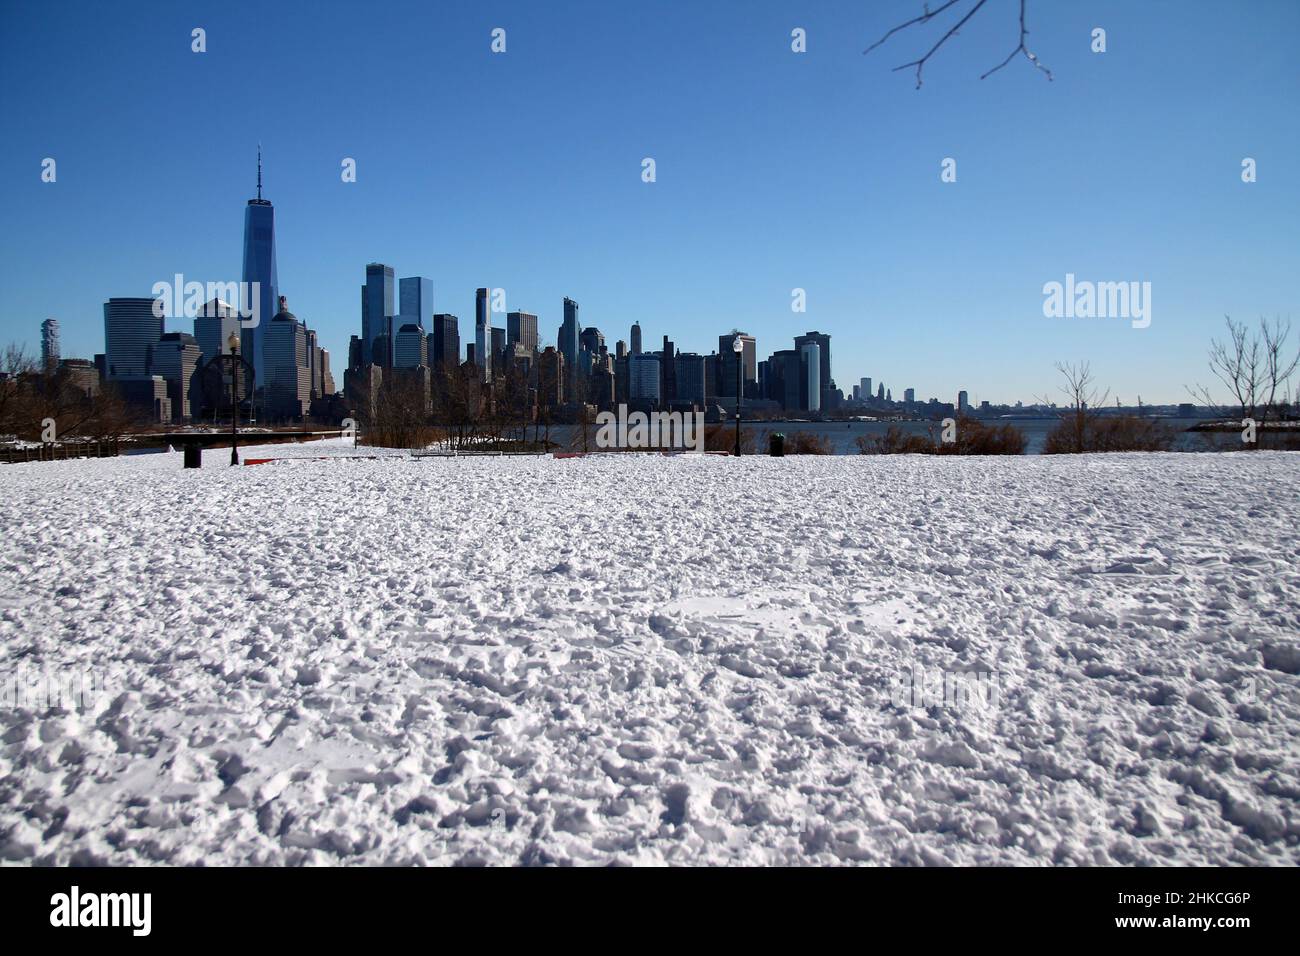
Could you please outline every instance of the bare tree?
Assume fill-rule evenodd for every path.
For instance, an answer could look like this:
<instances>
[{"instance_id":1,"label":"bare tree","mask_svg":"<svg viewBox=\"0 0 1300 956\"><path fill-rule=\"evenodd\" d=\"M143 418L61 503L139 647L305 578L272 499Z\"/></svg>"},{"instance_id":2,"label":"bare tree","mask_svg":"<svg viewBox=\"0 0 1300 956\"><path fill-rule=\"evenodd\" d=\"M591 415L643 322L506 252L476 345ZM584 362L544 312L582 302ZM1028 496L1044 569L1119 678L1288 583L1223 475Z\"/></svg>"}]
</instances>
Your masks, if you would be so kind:
<instances>
[{"instance_id":1,"label":"bare tree","mask_svg":"<svg viewBox=\"0 0 1300 956\"><path fill-rule=\"evenodd\" d=\"M1055 366L1067 382L1060 389L1066 395L1071 411L1069 419L1070 440L1073 453L1081 453L1087 450L1089 425L1095 416L1095 409L1107 402L1110 390L1099 391L1088 362L1084 361L1077 364L1057 362Z\"/></svg>"},{"instance_id":2,"label":"bare tree","mask_svg":"<svg viewBox=\"0 0 1300 956\"><path fill-rule=\"evenodd\" d=\"M1026 24L1026 0L1019 0L1019 41L1005 59L980 76L981 81L1007 65L1018 55L1022 55L1038 70L1042 71L1049 81L1053 79L1051 71L1028 48L1026 40L1029 33ZM960 30L985 4L988 0L975 0L963 16L920 58L893 68L894 72L914 67L916 72L916 88L920 89L922 85L922 74L925 64L949 39L958 34ZM924 5L922 14L892 28L877 41L865 50L864 55L882 45L893 35L915 25L924 24L962 2L964 0L947 0L934 10L930 10L928 3Z\"/></svg>"}]
</instances>

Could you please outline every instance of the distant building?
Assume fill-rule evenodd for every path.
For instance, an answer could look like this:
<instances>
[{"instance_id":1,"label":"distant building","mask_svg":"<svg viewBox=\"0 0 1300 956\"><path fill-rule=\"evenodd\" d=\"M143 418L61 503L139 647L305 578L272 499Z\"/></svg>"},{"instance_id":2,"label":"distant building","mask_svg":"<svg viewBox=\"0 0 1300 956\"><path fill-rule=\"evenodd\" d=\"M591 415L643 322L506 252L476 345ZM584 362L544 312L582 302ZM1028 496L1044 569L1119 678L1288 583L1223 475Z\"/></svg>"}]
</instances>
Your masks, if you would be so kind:
<instances>
[{"instance_id":1,"label":"distant building","mask_svg":"<svg viewBox=\"0 0 1300 956\"><path fill-rule=\"evenodd\" d=\"M137 419L153 424L170 424L174 418L166 380L160 375L120 375L114 379L114 384L123 400L133 411Z\"/></svg>"},{"instance_id":2,"label":"distant building","mask_svg":"<svg viewBox=\"0 0 1300 956\"><path fill-rule=\"evenodd\" d=\"M814 340L805 340L799 350L801 358L801 390L802 407L809 411L820 411L822 391L821 384L821 373L823 366L820 344Z\"/></svg>"},{"instance_id":3,"label":"distant building","mask_svg":"<svg viewBox=\"0 0 1300 956\"><path fill-rule=\"evenodd\" d=\"M806 344L814 343L818 345L819 363L819 394L818 401L820 406L820 390L832 388L834 384L831 367L830 335L816 331L810 331L800 336L796 336L794 340L796 350L802 350Z\"/></svg>"},{"instance_id":4,"label":"distant building","mask_svg":"<svg viewBox=\"0 0 1300 956\"><path fill-rule=\"evenodd\" d=\"M66 378L68 384L82 392L88 397L93 397L100 392L100 380L99 371L90 360L71 358L62 360L59 364L59 370Z\"/></svg>"},{"instance_id":5,"label":"distant building","mask_svg":"<svg viewBox=\"0 0 1300 956\"><path fill-rule=\"evenodd\" d=\"M629 385L628 396L630 402L644 402L658 406L661 396L660 360L658 356L645 353L635 353L629 357Z\"/></svg>"},{"instance_id":6,"label":"distant building","mask_svg":"<svg viewBox=\"0 0 1300 956\"><path fill-rule=\"evenodd\" d=\"M486 287L476 288L475 311L475 349L474 360L482 372L482 380L486 382L492 381L491 338L491 330L488 291Z\"/></svg>"},{"instance_id":7,"label":"distant building","mask_svg":"<svg viewBox=\"0 0 1300 956\"><path fill-rule=\"evenodd\" d=\"M555 347L547 346L538 357L538 406L544 409L552 409L562 404L564 400L563 390L564 386L564 356Z\"/></svg>"},{"instance_id":8,"label":"distant building","mask_svg":"<svg viewBox=\"0 0 1300 956\"><path fill-rule=\"evenodd\" d=\"M104 304L105 352L108 379L148 376L153 346L164 332L164 319L154 313L154 299L149 297L133 298L111 298Z\"/></svg>"},{"instance_id":9,"label":"distant building","mask_svg":"<svg viewBox=\"0 0 1300 956\"><path fill-rule=\"evenodd\" d=\"M957 408L958 412L966 412L969 408L968 393L964 390L958 391Z\"/></svg>"},{"instance_id":10,"label":"distant building","mask_svg":"<svg viewBox=\"0 0 1300 956\"><path fill-rule=\"evenodd\" d=\"M202 352L191 334L180 332L164 333L154 348L152 362L153 373L165 379L172 418L175 422L182 423L189 422L198 415L202 403L201 382L198 373Z\"/></svg>"},{"instance_id":11,"label":"distant building","mask_svg":"<svg viewBox=\"0 0 1300 956\"><path fill-rule=\"evenodd\" d=\"M241 353L254 369L255 379L259 384L266 381L264 365L264 339L270 320L278 308L278 283L275 244L275 217L272 203L262 198L261 151L259 145L258 156L257 198L247 200L244 224L242 278L251 294L252 283L257 283L256 301L238 304L256 311L257 323L241 327Z\"/></svg>"},{"instance_id":12,"label":"distant building","mask_svg":"<svg viewBox=\"0 0 1300 956\"><path fill-rule=\"evenodd\" d=\"M675 370L675 401L683 403L689 402L702 408L707 401L706 356L696 353L688 353L678 352L674 358Z\"/></svg>"},{"instance_id":13,"label":"distant building","mask_svg":"<svg viewBox=\"0 0 1300 956\"><path fill-rule=\"evenodd\" d=\"M407 321L397 332L395 343L393 367L399 369L410 369L428 365L426 336L422 326L413 321Z\"/></svg>"},{"instance_id":14,"label":"distant building","mask_svg":"<svg viewBox=\"0 0 1300 956\"><path fill-rule=\"evenodd\" d=\"M504 374L506 367L507 352L506 337L506 330L500 327L490 327L491 352L490 353L494 374Z\"/></svg>"},{"instance_id":15,"label":"distant building","mask_svg":"<svg viewBox=\"0 0 1300 956\"><path fill-rule=\"evenodd\" d=\"M578 318L578 304L566 296L563 300L563 319L558 335L558 350L564 357L565 373L564 394L566 402L576 400L577 390L577 376L580 328Z\"/></svg>"},{"instance_id":16,"label":"distant building","mask_svg":"<svg viewBox=\"0 0 1300 956\"><path fill-rule=\"evenodd\" d=\"M413 322L423 328L429 328L433 314L433 299L432 280L419 276L402 278L399 282L399 311L400 321L395 322L399 327Z\"/></svg>"},{"instance_id":17,"label":"distant building","mask_svg":"<svg viewBox=\"0 0 1300 956\"><path fill-rule=\"evenodd\" d=\"M41 366L43 371L48 374L54 371L60 362L60 336L58 319L48 318L41 325Z\"/></svg>"},{"instance_id":18,"label":"distant building","mask_svg":"<svg viewBox=\"0 0 1300 956\"><path fill-rule=\"evenodd\" d=\"M632 355L637 355L642 353L642 330L638 323L634 323L631 328L630 337L630 350Z\"/></svg>"},{"instance_id":19,"label":"distant building","mask_svg":"<svg viewBox=\"0 0 1300 956\"><path fill-rule=\"evenodd\" d=\"M448 369L460 366L460 343L457 316L448 314L435 314L433 318L433 330L434 350L429 356L429 364L434 367L440 365Z\"/></svg>"},{"instance_id":20,"label":"distant building","mask_svg":"<svg viewBox=\"0 0 1300 956\"><path fill-rule=\"evenodd\" d=\"M723 334L719 336L718 353L721 357L718 372L719 381L716 395L724 397L733 397L737 396L736 369L736 360L733 343L735 338L740 337L743 347L741 365L745 394L753 394L753 388L757 380L756 342L754 336L741 332Z\"/></svg>"},{"instance_id":21,"label":"distant building","mask_svg":"<svg viewBox=\"0 0 1300 956\"><path fill-rule=\"evenodd\" d=\"M904 390L904 403L910 405L915 403L915 392L914 388L908 388Z\"/></svg>"},{"instance_id":22,"label":"distant building","mask_svg":"<svg viewBox=\"0 0 1300 956\"><path fill-rule=\"evenodd\" d=\"M203 363L207 363L217 356L230 352L229 341L231 335L239 336L241 332L240 318L237 307L218 298L214 298L202 306L193 321L193 337L200 351Z\"/></svg>"},{"instance_id":23,"label":"distant building","mask_svg":"<svg viewBox=\"0 0 1300 956\"><path fill-rule=\"evenodd\" d=\"M302 420L309 413L312 395L311 371L307 351L307 329L288 309L285 298L280 296L280 310L269 324L265 340L267 379L263 384L263 408L272 419ZM378 340L386 342L385 336Z\"/></svg>"},{"instance_id":24,"label":"distant building","mask_svg":"<svg viewBox=\"0 0 1300 956\"><path fill-rule=\"evenodd\" d=\"M539 344L538 329L538 317L534 314L521 311L507 312L507 348L512 349L517 344L521 344L532 353L537 353Z\"/></svg>"},{"instance_id":25,"label":"distant building","mask_svg":"<svg viewBox=\"0 0 1300 956\"><path fill-rule=\"evenodd\" d=\"M366 266L366 282L362 289L362 321L363 365L372 363L384 367L392 367L393 318L395 314L394 287L395 273L393 267L380 263L371 263ZM376 343L382 337L387 344L386 348L376 348Z\"/></svg>"}]
</instances>

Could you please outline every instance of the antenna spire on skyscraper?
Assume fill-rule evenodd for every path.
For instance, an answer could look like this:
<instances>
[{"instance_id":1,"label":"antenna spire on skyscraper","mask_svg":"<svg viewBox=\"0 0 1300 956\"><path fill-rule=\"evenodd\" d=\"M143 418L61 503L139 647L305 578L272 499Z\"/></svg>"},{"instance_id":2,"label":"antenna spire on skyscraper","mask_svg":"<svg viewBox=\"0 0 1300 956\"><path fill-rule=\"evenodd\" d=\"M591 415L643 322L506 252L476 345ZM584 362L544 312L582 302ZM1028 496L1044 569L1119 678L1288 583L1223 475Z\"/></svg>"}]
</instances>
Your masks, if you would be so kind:
<instances>
[{"instance_id":1,"label":"antenna spire on skyscraper","mask_svg":"<svg viewBox=\"0 0 1300 956\"><path fill-rule=\"evenodd\" d=\"M262 149L259 141L258 148L258 177L257 182L258 198L259 202L262 198Z\"/></svg>"}]
</instances>

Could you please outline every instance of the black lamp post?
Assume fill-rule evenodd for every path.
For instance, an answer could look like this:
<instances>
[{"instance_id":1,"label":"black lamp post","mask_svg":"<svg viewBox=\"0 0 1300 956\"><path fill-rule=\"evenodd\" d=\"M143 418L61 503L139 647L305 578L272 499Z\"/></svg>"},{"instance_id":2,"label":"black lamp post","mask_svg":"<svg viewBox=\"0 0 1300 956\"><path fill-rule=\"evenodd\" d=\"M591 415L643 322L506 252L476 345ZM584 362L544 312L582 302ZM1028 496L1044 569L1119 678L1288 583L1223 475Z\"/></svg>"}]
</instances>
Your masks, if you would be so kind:
<instances>
[{"instance_id":1,"label":"black lamp post","mask_svg":"<svg viewBox=\"0 0 1300 956\"><path fill-rule=\"evenodd\" d=\"M231 435L232 443L230 464L234 466L239 464L237 449L238 386L238 375L240 362L238 353L239 347L239 339L237 334L232 332L228 340L230 350L232 358L232 389L231 393L232 411L232 422Z\"/></svg>"},{"instance_id":2,"label":"black lamp post","mask_svg":"<svg viewBox=\"0 0 1300 956\"><path fill-rule=\"evenodd\" d=\"M741 405L743 389L742 361L744 344L739 334L733 338L733 350L736 356L737 397L737 405L735 418L736 424L734 453L738 458L741 454Z\"/></svg>"}]
</instances>

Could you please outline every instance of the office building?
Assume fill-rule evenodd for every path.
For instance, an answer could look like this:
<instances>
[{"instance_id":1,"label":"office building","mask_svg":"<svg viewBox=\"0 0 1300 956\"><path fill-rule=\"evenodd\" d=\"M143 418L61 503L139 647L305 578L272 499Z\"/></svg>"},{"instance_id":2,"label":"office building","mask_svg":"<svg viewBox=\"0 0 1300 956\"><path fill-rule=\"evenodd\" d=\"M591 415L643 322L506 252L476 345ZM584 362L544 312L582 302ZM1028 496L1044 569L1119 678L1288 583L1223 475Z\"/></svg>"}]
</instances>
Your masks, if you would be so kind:
<instances>
[{"instance_id":1,"label":"office building","mask_svg":"<svg viewBox=\"0 0 1300 956\"><path fill-rule=\"evenodd\" d=\"M629 356L629 379L628 398L630 403L647 403L655 407L660 403L661 393L661 380L660 359L656 354L640 353Z\"/></svg>"},{"instance_id":2,"label":"office building","mask_svg":"<svg viewBox=\"0 0 1300 956\"><path fill-rule=\"evenodd\" d=\"M152 350L164 331L164 319L154 312L154 299L149 297L111 298L104 304L105 342L105 358L108 378L113 379L148 375Z\"/></svg>"},{"instance_id":3,"label":"office building","mask_svg":"<svg viewBox=\"0 0 1300 956\"><path fill-rule=\"evenodd\" d=\"M384 367L392 367L393 320L395 315L394 286L394 268L381 263L371 263L366 266L366 282L362 289L362 319L363 365L372 363ZM387 347L376 348L381 337Z\"/></svg>"},{"instance_id":4,"label":"office building","mask_svg":"<svg viewBox=\"0 0 1300 956\"><path fill-rule=\"evenodd\" d=\"M257 321L241 328L242 354L254 369L255 381L258 385L266 383L264 348L265 337L270 321L278 309L278 283L275 246L274 209L272 203L262 198L262 173L261 150L259 145L258 155L257 198L248 200L245 211L242 278L251 301L239 305L254 312Z\"/></svg>"},{"instance_id":5,"label":"office building","mask_svg":"<svg viewBox=\"0 0 1300 956\"><path fill-rule=\"evenodd\" d=\"M177 423L186 423L198 416L202 401L201 380L198 371L200 364L201 350L192 334L180 332L164 333L154 347L152 359L152 371L166 382L172 420Z\"/></svg>"},{"instance_id":6,"label":"office building","mask_svg":"<svg viewBox=\"0 0 1300 956\"><path fill-rule=\"evenodd\" d=\"M457 316L449 314L435 314L433 318L433 351L429 356L430 367L442 366L446 368L459 367L461 355Z\"/></svg>"},{"instance_id":7,"label":"office building","mask_svg":"<svg viewBox=\"0 0 1300 956\"><path fill-rule=\"evenodd\" d=\"M512 350L515 345L523 345L530 353L537 353L539 344L538 329L538 318L535 314L519 311L507 313L507 347Z\"/></svg>"}]
</instances>

